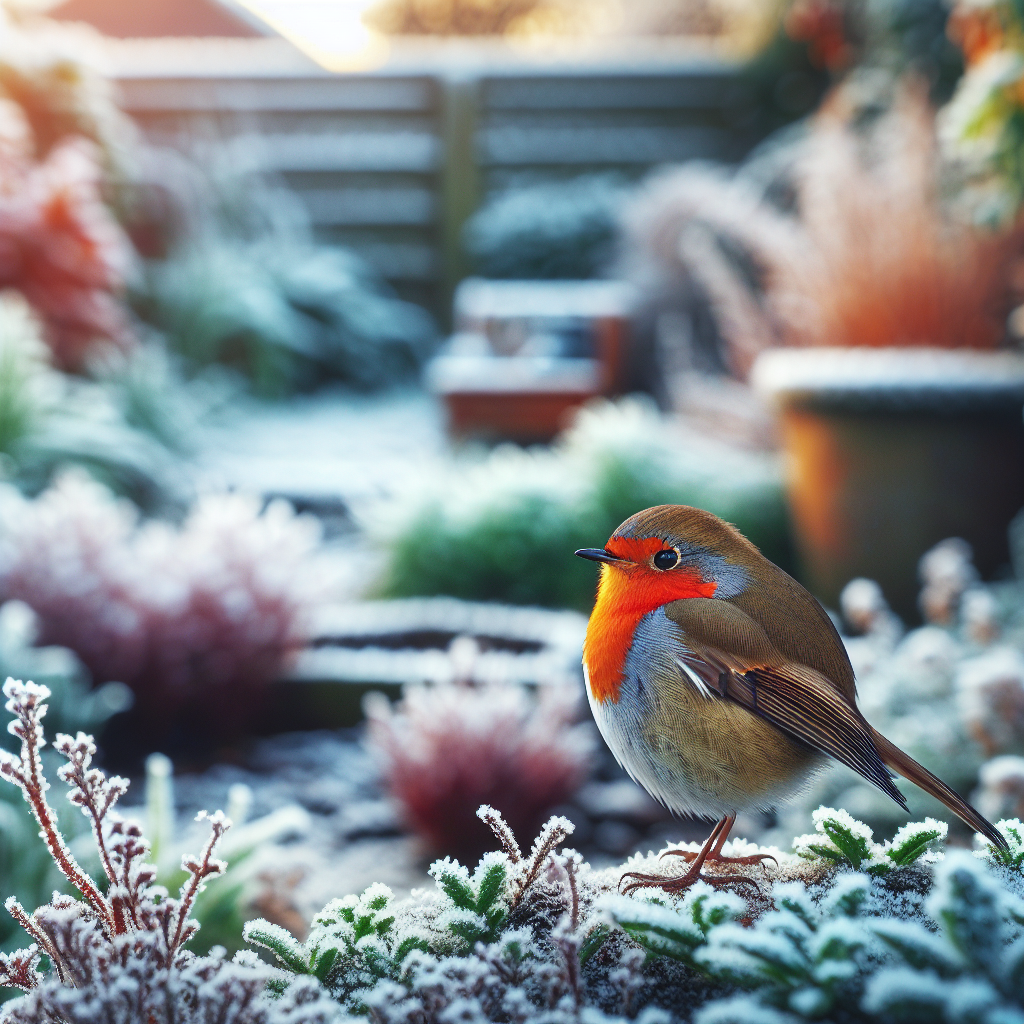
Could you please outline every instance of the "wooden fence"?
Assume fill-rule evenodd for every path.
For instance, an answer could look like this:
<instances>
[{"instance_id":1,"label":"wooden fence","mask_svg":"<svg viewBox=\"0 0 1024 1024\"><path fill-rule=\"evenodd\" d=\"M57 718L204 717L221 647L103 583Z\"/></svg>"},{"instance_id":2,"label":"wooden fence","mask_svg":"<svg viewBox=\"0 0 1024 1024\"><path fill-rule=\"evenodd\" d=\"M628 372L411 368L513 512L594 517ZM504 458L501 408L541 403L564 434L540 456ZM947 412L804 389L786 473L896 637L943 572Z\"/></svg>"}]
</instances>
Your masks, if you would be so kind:
<instances>
[{"instance_id":1,"label":"wooden fence","mask_svg":"<svg viewBox=\"0 0 1024 1024\"><path fill-rule=\"evenodd\" d=\"M123 106L152 140L175 145L188 138L240 138L300 196L321 239L351 245L373 263L405 295L446 317L452 289L468 270L459 242L463 223L487 195L526 182L611 170L636 178L656 165L693 159L737 160L754 142L745 114L748 104L733 68L723 64L683 62L651 68L589 65L583 68L477 66L470 71L431 67L340 76L309 68L219 72L213 60L200 66L152 71L140 66L118 75Z\"/></svg>"}]
</instances>

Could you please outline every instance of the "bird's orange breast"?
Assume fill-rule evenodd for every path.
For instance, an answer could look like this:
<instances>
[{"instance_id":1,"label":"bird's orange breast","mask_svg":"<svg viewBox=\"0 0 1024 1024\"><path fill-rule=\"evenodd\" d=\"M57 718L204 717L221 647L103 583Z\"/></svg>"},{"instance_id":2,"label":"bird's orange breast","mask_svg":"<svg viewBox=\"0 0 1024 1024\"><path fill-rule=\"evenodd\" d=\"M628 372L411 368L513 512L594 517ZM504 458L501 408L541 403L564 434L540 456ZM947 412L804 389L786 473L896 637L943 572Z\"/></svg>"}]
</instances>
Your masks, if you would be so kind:
<instances>
[{"instance_id":1,"label":"bird's orange breast","mask_svg":"<svg viewBox=\"0 0 1024 1024\"><path fill-rule=\"evenodd\" d=\"M632 643L636 627L645 615L675 600L697 597L713 597L717 588L716 582L702 579L698 572L676 570L661 572L644 564L651 554L665 547L664 542L657 538L638 540L616 538L606 546L615 554L631 560L623 564L602 564L597 600L589 621L583 651L583 658L591 694L597 702L618 701L624 663Z\"/></svg>"}]
</instances>

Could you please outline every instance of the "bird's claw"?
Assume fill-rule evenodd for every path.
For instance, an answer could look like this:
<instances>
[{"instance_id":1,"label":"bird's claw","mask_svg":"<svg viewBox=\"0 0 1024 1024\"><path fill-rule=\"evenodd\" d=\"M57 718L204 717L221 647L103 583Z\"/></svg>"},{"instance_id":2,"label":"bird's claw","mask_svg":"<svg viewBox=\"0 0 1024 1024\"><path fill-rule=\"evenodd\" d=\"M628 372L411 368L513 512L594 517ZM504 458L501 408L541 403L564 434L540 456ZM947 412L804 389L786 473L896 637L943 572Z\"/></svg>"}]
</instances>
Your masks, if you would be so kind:
<instances>
[{"instance_id":1,"label":"bird's claw","mask_svg":"<svg viewBox=\"0 0 1024 1024\"><path fill-rule=\"evenodd\" d=\"M670 876L648 875L636 872L627 872L622 875L619 884L622 894L627 895L641 888L659 888L670 894L681 893L699 881L704 881L718 890L733 887L740 889L746 886L753 890L752 895L761 896L761 889L755 880L743 875L706 875L698 871L690 871L678 876ZM634 879L622 887L622 883L628 878Z\"/></svg>"},{"instance_id":2,"label":"bird's claw","mask_svg":"<svg viewBox=\"0 0 1024 1024\"><path fill-rule=\"evenodd\" d=\"M778 861L773 855L765 853L741 857L724 856L720 854L710 853L705 860L719 863L749 865L761 864L764 860L770 860L778 866ZM671 849L661 852L660 858L667 856L678 856L689 862L695 860L699 855L699 851Z\"/></svg>"}]
</instances>

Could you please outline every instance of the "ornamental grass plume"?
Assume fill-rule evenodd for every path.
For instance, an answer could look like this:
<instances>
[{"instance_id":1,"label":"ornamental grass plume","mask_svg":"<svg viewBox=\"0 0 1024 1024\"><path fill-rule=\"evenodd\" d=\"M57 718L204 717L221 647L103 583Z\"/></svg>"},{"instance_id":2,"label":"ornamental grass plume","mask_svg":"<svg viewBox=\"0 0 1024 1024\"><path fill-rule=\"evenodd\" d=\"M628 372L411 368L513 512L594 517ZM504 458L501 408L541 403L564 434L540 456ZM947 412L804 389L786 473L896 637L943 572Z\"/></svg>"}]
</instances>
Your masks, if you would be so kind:
<instances>
[{"instance_id":1,"label":"ornamental grass plume","mask_svg":"<svg viewBox=\"0 0 1024 1024\"><path fill-rule=\"evenodd\" d=\"M1006 317L1012 305L1010 259L1021 243L1018 232L986 232L958 219L942 202L933 111L923 87L904 85L891 108L867 133L858 133L853 126L855 112L841 91L820 112L796 170L800 220L807 245L780 251L785 259L769 263L768 296L787 344L849 346L907 346L996 348L1004 338Z\"/></svg>"},{"instance_id":2,"label":"ornamental grass plume","mask_svg":"<svg viewBox=\"0 0 1024 1024\"><path fill-rule=\"evenodd\" d=\"M39 615L40 641L74 649L97 681L115 679L128 684L135 692L137 718L151 740L180 728L208 737L228 737L243 730L258 709L260 690L274 678L288 654L303 643L313 590L309 558L320 536L315 519L295 516L286 502L273 502L260 514L257 501L230 494L202 498L180 528L154 521L140 523L136 508L83 475L68 473L35 500L26 500L10 488L0 496L0 595L25 601Z\"/></svg>"},{"instance_id":3,"label":"ornamental grass plume","mask_svg":"<svg viewBox=\"0 0 1024 1024\"><path fill-rule=\"evenodd\" d=\"M394 710L380 694L367 701L369 741L379 757L386 787L401 806L408 823L433 851L468 858L479 856L487 847L488 833L477 818L476 811L482 802L496 807L519 833L534 834L553 808L567 801L587 778L594 744L590 725L576 722L579 690L570 680L538 686L534 696L522 686L497 682L474 684L471 669L457 673L463 682L407 687L402 701ZM453 660L472 660L473 641L462 638L453 643Z\"/></svg>"},{"instance_id":4,"label":"ornamental grass plume","mask_svg":"<svg viewBox=\"0 0 1024 1024\"><path fill-rule=\"evenodd\" d=\"M758 352L772 345L901 347L906 346L997 348L1006 336L1006 319L1014 304L1014 261L1021 251L1021 230L990 231L968 223L947 199L937 150L934 115L923 86L904 83L887 111L867 125L852 88L834 92L803 136L777 144L734 176L714 168L687 166L652 177L625 211L626 271L653 303L667 304L671 295L696 295L710 306L717 334L718 358L734 375L745 378ZM702 322L690 307L695 326Z\"/></svg>"}]
</instances>

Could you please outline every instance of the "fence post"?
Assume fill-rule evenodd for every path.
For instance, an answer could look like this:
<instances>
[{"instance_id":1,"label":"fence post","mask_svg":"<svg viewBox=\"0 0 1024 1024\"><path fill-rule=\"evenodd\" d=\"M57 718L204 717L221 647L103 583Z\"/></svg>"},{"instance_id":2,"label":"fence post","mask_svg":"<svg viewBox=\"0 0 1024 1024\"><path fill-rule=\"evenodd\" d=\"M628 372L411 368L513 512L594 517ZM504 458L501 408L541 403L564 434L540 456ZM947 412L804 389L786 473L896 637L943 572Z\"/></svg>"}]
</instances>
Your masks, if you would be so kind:
<instances>
[{"instance_id":1,"label":"fence post","mask_svg":"<svg viewBox=\"0 0 1024 1024\"><path fill-rule=\"evenodd\" d=\"M481 92L479 79L473 72L444 74L440 80L441 125L440 222L439 239L441 263L440 314L441 322L446 329L451 327L453 294L458 283L471 272L471 266L462 246L462 229L466 221L478 207L481 199L481 178L476 140Z\"/></svg>"}]
</instances>

